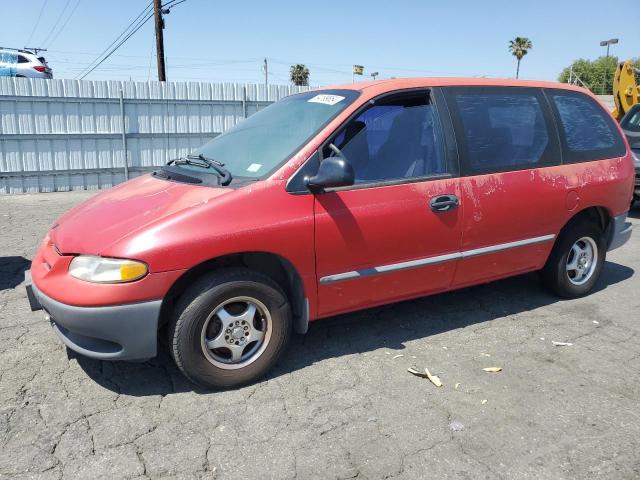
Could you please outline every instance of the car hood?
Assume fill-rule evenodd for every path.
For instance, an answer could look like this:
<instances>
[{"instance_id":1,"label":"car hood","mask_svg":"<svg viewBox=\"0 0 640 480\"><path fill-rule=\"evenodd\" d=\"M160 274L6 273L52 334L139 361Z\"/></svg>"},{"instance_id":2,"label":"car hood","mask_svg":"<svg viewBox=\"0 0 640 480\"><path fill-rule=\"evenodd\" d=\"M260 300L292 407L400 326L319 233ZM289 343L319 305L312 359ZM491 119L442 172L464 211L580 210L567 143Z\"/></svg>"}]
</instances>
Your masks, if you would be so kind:
<instances>
[{"instance_id":1,"label":"car hood","mask_svg":"<svg viewBox=\"0 0 640 480\"><path fill-rule=\"evenodd\" d=\"M53 226L49 234L51 241L62 254L92 254L99 255L112 244L152 223L187 209L193 208L232 191L227 188L216 188L177 183L155 178L150 175L145 175L98 194L85 202L77 206L59 218Z\"/></svg>"}]
</instances>

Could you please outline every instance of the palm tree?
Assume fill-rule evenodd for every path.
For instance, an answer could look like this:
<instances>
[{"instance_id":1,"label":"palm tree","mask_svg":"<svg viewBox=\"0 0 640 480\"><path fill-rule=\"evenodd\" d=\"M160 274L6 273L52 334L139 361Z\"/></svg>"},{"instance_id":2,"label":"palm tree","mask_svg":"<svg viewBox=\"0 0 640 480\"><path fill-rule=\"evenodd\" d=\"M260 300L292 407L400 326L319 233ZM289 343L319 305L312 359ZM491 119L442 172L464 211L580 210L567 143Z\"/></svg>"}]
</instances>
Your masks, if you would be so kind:
<instances>
[{"instance_id":1,"label":"palm tree","mask_svg":"<svg viewBox=\"0 0 640 480\"><path fill-rule=\"evenodd\" d=\"M523 57L527 54L529 50L533 48L531 40L525 37L517 37L514 39L509 41L509 50L517 59L517 63L516 80L519 76L520 63Z\"/></svg>"},{"instance_id":2,"label":"palm tree","mask_svg":"<svg viewBox=\"0 0 640 480\"><path fill-rule=\"evenodd\" d=\"M290 78L292 83L297 86L308 86L310 73L308 68L303 64L297 64L291 66L290 71Z\"/></svg>"}]
</instances>

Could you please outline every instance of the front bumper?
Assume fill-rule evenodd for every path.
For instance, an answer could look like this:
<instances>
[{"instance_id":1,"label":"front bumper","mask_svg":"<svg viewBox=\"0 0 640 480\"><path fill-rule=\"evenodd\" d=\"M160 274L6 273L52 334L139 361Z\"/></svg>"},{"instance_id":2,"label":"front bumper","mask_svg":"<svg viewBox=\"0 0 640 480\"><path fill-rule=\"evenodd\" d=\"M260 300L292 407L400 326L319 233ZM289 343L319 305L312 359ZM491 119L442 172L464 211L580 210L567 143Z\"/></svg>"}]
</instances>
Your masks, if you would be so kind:
<instances>
[{"instance_id":1,"label":"front bumper","mask_svg":"<svg viewBox=\"0 0 640 480\"><path fill-rule=\"evenodd\" d=\"M149 301L129 304L99 307L81 307L64 304L53 299L42 293L32 281L29 270L25 274L25 283L30 304L32 311L43 309L47 314L54 330L68 348L88 357L104 360L144 360L157 356L157 337L158 323L162 300Z\"/></svg>"},{"instance_id":2,"label":"front bumper","mask_svg":"<svg viewBox=\"0 0 640 480\"><path fill-rule=\"evenodd\" d=\"M630 222L626 222L627 213L613 217L607 232L607 250L610 251L623 245L628 241L631 236L633 226Z\"/></svg>"}]
</instances>

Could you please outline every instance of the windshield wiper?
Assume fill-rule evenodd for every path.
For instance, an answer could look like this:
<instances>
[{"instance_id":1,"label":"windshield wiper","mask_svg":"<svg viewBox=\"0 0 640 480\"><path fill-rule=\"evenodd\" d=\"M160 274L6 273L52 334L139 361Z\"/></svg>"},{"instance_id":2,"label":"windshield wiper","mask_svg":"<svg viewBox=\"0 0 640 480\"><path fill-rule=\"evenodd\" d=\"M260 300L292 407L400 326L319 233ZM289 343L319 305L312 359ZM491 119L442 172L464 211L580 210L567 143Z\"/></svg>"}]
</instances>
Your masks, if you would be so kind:
<instances>
[{"instance_id":1,"label":"windshield wiper","mask_svg":"<svg viewBox=\"0 0 640 480\"><path fill-rule=\"evenodd\" d=\"M168 166L172 163L176 165L185 164L202 167L203 168L211 168L216 171L217 174L220 179L219 183L223 186L229 185L232 180L232 176L229 170L224 167L224 163L218 161L214 159L208 158L201 154L195 155L190 154L185 158L181 158L168 162Z\"/></svg>"}]
</instances>

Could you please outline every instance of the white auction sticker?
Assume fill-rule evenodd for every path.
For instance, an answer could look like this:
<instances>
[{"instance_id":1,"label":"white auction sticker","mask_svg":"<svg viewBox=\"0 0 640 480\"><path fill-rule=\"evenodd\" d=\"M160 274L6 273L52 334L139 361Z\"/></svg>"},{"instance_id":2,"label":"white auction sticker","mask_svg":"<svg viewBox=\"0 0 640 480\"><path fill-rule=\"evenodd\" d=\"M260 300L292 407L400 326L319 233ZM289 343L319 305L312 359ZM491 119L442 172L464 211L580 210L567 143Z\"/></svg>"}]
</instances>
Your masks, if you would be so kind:
<instances>
[{"instance_id":1,"label":"white auction sticker","mask_svg":"<svg viewBox=\"0 0 640 480\"><path fill-rule=\"evenodd\" d=\"M337 95L324 94L320 94L315 96L307 101L310 103L319 103L329 105L334 105L345 99L345 97Z\"/></svg>"},{"instance_id":2,"label":"white auction sticker","mask_svg":"<svg viewBox=\"0 0 640 480\"><path fill-rule=\"evenodd\" d=\"M262 167L262 164L252 163L247 169L248 172L255 172L259 171Z\"/></svg>"}]
</instances>

